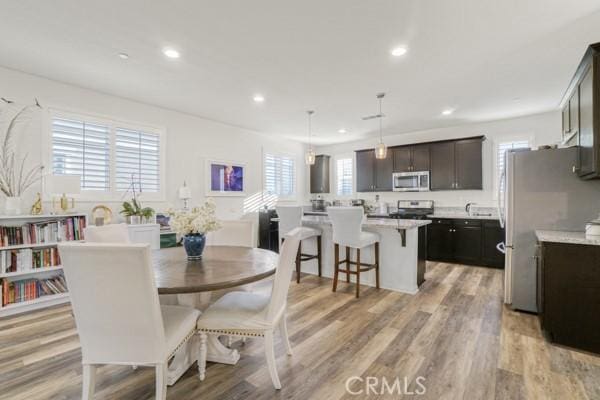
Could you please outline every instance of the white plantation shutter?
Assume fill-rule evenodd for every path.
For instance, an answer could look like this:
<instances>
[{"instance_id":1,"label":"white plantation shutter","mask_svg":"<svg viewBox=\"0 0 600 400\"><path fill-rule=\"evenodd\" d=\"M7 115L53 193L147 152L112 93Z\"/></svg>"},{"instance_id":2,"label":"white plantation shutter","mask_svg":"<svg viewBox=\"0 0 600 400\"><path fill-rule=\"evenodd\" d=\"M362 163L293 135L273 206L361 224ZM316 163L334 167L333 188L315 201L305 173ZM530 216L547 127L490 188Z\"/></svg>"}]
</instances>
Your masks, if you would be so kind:
<instances>
[{"instance_id":1,"label":"white plantation shutter","mask_svg":"<svg viewBox=\"0 0 600 400\"><path fill-rule=\"evenodd\" d=\"M353 170L352 163L352 158L345 158L343 159L338 159L336 165L337 189L337 195L352 195L352 184L353 178L352 174Z\"/></svg>"},{"instance_id":2,"label":"white plantation shutter","mask_svg":"<svg viewBox=\"0 0 600 400\"><path fill-rule=\"evenodd\" d=\"M523 149L531 147L528 140L518 140L516 141L502 142L498 144L497 151L497 177L501 177L505 167L505 155L507 150L516 149ZM502 181L500 184L499 190L504 191L505 187Z\"/></svg>"},{"instance_id":3,"label":"white plantation shutter","mask_svg":"<svg viewBox=\"0 0 600 400\"><path fill-rule=\"evenodd\" d=\"M293 158L289 157L270 154L265 154L264 167L264 190L269 194L285 197L293 196L295 193L295 163Z\"/></svg>"},{"instance_id":4,"label":"white plantation shutter","mask_svg":"<svg viewBox=\"0 0 600 400\"><path fill-rule=\"evenodd\" d=\"M52 174L57 175L81 175L81 190L109 191L110 186L110 128L104 125L87 123L83 121L59 118L53 118L52 123Z\"/></svg>"},{"instance_id":5,"label":"white plantation shutter","mask_svg":"<svg viewBox=\"0 0 600 400\"><path fill-rule=\"evenodd\" d=\"M115 171L116 189L119 191L125 191L129 189L132 181L136 184L136 188L142 192L159 192L160 188L160 135L152 133L121 128L116 128L115 133Z\"/></svg>"}]
</instances>

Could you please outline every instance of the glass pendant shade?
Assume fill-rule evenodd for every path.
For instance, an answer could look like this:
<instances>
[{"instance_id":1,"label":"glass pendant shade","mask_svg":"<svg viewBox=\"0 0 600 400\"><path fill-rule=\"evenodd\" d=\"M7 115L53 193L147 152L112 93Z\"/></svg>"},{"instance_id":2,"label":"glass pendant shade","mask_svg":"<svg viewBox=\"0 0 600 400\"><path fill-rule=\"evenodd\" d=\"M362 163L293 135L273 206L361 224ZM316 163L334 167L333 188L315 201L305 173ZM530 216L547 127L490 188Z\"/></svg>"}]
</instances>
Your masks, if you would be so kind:
<instances>
[{"instance_id":1,"label":"glass pendant shade","mask_svg":"<svg viewBox=\"0 0 600 400\"><path fill-rule=\"evenodd\" d=\"M312 130L311 119L312 115L314 112L313 110L309 110L307 111L308 121L308 136L309 140L308 142L309 146L308 150L305 155L305 163L308 165L314 165L316 160L316 155L314 150L312 146Z\"/></svg>"},{"instance_id":2,"label":"glass pendant shade","mask_svg":"<svg viewBox=\"0 0 600 400\"><path fill-rule=\"evenodd\" d=\"M306 152L305 157L305 161L307 165L313 165L315 164L316 156L314 149L311 148Z\"/></svg>"},{"instance_id":3,"label":"glass pendant shade","mask_svg":"<svg viewBox=\"0 0 600 400\"><path fill-rule=\"evenodd\" d=\"M378 144L375 149L375 157L378 159L385 159L387 155L387 148L384 143L383 144L382 142Z\"/></svg>"}]
</instances>

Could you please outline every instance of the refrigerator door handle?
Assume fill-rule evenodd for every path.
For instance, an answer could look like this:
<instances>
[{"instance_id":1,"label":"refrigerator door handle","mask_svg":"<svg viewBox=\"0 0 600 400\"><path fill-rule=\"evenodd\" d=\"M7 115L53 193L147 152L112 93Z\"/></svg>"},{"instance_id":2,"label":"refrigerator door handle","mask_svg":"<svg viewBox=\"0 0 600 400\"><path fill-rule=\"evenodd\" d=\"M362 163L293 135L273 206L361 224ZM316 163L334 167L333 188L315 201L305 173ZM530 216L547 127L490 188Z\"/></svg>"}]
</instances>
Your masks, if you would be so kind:
<instances>
[{"instance_id":1,"label":"refrigerator door handle","mask_svg":"<svg viewBox=\"0 0 600 400\"><path fill-rule=\"evenodd\" d=\"M502 171L501 175L500 175L498 183L497 204L498 214L500 225L500 226L503 230L505 226L505 223L502 204L502 198L503 190L505 191L506 189L503 185L505 181L506 173L506 166Z\"/></svg>"},{"instance_id":2,"label":"refrigerator door handle","mask_svg":"<svg viewBox=\"0 0 600 400\"><path fill-rule=\"evenodd\" d=\"M506 254L506 247L504 243L505 242L501 242L497 244L496 249L503 254Z\"/></svg>"}]
</instances>

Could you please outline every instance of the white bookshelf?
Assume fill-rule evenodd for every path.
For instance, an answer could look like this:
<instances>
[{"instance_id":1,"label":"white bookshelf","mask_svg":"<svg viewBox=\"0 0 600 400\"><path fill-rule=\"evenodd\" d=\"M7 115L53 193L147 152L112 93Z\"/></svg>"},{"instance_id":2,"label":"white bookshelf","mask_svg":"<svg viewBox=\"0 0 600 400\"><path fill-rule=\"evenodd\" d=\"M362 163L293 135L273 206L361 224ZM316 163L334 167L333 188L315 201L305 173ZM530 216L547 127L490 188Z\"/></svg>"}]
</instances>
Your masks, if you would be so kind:
<instances>
[{"instance_id":1,"label":"white bookshelf","mask_svg":"<svg viewBox=\"0 0 600 400\"><path fill-rule=\"evenodd\" d=\"M68 293L59 293L61 294L47 295L31 300L10 304L0 308L0 317L4 317L12 315L24 313L25 312L60 304L65 303L69 301Z\"/></svg>"},{"instance_id":2,"label":"white bookshelf","mask_svg":"<svg viewBox=\"0 0 600 400\"><path fill-rule=\"evenodd\" d=\"M54 266L50 267L46 267L30 269L25 270L21 271L2 273L0 273L0 278L8 278L25 276L32 275L38 275L44 273L46 273L63 270L62 266Z\"/></svg>"},{"instance_id":3,"label":"white bookshelf","mask_svg":"<svg viewBox=\"0 0 600 400\"><path fill-rule=\"evenodd\" d=\"M4 305L0 302L0 318L68 302L69 298L68 293L58 293L60 294L47 295L39 297L35 299ZM80 213L73 213L71 214L55 214L4 216L0 215L0 226L20 226L29 223L37 223L60 220L72 217L85 217L87 226L87 218L86 214ZM51 267L44 267L19 271L0 273L0 286L4 278L10 281L33 278L37 276L45 278L59 274L62 270L62 266L53 266ZM59 242L45 242L47 243L28 244L5 246L0 246L0 251L9 250L34 249L56 247ZM2 298L2 292L0 292L0 301Z\"/></svg>"}]
</instances>

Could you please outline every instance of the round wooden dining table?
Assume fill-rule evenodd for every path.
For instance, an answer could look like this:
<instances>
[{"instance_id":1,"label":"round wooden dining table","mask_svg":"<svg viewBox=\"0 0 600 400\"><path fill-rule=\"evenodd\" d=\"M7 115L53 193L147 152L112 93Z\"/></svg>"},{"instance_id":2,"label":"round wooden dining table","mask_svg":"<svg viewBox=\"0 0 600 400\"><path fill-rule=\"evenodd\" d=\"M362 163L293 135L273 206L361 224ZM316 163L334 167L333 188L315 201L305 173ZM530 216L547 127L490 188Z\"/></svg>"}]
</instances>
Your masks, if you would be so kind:
<instances>
[{"instance_id":1,"label":"round wooden dining table","mask_svg":"<svg viewBox=\"0 0 600 400\"><path fill-rule=\"evenodd\" d=\"M230 288L240 286L261 280L275 273L278 255L271 251L262 249L233 246L206 246L201 259L188 262L184 249L179 247L157 250L153 256L153 263L156 285L160 294L180 294L205 292Z\"/></svg>"},{"instance_id":2,"label":"round wooden dining table","mask_svg":"<svg viewBox=\"0 0 600 400\"><path fill-rule=\"evenodd\" d=\"M275 273L278 259L278 254L268 250L233 246L206 246L200 260L188 260L185 251L182 247L178 247L156 250L153 254L153 265L156 284L159 294L172 295L199 293L231 288L244 285L264 279ZM196 361L199 347L196 340L190 340L178 350L168 367L167 383L172 386L189 368ZM208 335L207 342L207 361L229 364L236 364L240 357L239 352L224 345L216 335Z\"/></svg>"}]
</instances>

